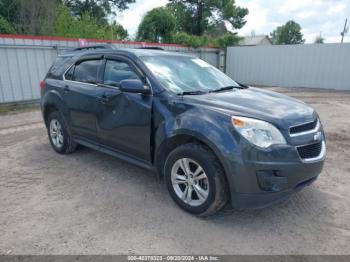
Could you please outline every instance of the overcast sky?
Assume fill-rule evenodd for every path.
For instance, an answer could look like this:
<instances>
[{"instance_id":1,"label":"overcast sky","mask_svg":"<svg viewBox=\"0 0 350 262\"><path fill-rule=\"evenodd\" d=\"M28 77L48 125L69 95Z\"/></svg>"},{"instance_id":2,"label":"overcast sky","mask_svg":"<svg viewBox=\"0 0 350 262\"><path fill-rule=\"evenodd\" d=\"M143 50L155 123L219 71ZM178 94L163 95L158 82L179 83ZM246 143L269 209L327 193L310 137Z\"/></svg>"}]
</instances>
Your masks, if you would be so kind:
<instances>
[{"instance_id":1,"label":"overcast sky","mask_svg":"<svg viewBox=\"0 0 350 262\"><path fill-rule=\"evenodd\" d=\"M254 29L255 34L268 34L273 31L276 27L283 24L287 21L292 19L300 24L307 43L312 43L316 37L321 33L327 42L340 42L340 33L343 28L346 16L350 19L350 0L236 0L235 2L240 6L249 8L249 15L246 17L247 23L242 29L238 31L240 35L250 35ZM166 0L136 0L136 3L131 5L129 9L118 15L117 20L120 23L128 30L131 37L136 33L138 25L146 12L156 7L163 6L169 1ZM350 31L345 38L345 42L350 42Z\"/></svg>"}]
</instances>

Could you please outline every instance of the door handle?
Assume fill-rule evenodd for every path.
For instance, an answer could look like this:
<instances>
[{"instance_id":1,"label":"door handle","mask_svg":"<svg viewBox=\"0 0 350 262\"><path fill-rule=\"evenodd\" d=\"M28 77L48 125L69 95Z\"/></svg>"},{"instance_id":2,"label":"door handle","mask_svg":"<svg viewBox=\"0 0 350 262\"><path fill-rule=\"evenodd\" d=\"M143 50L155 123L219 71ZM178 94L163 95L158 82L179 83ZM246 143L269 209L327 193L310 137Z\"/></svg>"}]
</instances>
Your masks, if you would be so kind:
<instances>
[{"instance_id":1,"label":"door handle","mask_svg":"<svg viewBox=\"0 0 350 262\"><path fill-rule=\"evenodd\" d=\"M103 95L97 98L99 102L103 103L101 104L105 104L109 101L109 97L105 95Z\"/></svg>"},{"instance_id":2,"label":"door handle","mask_svg":"<svg viewBox=\"0 0 350 262\"><path fill-rule=\"evenodd\" d=\"M70 89L68 85L65 85L64 89L64 93L65 91L66 93L70 91Z\"/></svg>"}]
</instances>

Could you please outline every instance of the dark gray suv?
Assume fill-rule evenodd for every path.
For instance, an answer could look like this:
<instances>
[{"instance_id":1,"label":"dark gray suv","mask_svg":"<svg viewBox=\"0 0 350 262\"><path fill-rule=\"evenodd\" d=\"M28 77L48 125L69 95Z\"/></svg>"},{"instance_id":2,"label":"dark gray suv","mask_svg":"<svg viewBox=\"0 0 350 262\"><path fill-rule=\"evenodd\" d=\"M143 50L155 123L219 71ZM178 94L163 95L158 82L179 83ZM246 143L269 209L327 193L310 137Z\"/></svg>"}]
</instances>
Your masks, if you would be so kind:
<instances>
[{"instance_id":1,"label":"dark gray suv","mask_svg":"<svg viewBox=\"0 0 350 262\"><path fill-rule=\"evenodd\" d=\"M294 192L313 182L321 172L326 154L325 136L320 120L314 109L302 102L278 93L239 84L214 67L199 59L190 55L154 50L132 49L81 49L59 56L41 84L41 103L43 115L53 149L59 153L72 153L79 144L104 152L145 168L154 170L164 179L170 194L176 203L188 212L199 215L213 214L229 202L234 207L244 208L265 206L285 198Z\"/></svg>"}]
</instances>

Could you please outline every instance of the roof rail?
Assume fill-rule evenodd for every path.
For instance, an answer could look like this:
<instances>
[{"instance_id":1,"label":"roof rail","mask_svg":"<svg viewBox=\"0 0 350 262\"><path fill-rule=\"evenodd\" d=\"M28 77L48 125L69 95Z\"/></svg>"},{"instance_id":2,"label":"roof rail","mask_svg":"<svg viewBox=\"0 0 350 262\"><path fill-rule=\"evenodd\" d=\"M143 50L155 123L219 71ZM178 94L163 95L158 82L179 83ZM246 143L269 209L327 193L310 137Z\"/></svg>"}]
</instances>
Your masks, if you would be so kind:
<instances>
[{"instance_id":1,"label":"roof rail","mask_svg":"<svg viewBox=\"0 0 350 262\"><path fill-rule=\"evenodd\" d=\"M90 50L105 49L115 49L115 47L111 45L90 45L92 46L79 47L72 50L73 51L77 51Z\"/></svg>"},{"instance_id":2,"label":"roof rail","mask_svg":"<svg viewBox=\"0 0 350 262\"><path fill-rule=\"evenodd\" d=\"M137 49L141 49L156 50L164 50L162 47L158 47L154 46L156 47L149 46L147 47L140 47Z\"/></svg>"}]
</instances>

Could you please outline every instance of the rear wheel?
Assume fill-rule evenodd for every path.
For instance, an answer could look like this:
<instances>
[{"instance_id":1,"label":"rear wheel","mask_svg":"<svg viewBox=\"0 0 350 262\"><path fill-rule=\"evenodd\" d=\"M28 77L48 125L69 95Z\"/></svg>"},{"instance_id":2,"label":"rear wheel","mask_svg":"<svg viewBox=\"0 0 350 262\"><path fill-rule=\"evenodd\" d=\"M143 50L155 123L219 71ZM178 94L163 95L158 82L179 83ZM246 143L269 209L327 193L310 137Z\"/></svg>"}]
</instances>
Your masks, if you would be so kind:
<instances>
[{"instance_id":1,"label":"rear wheel","mask_svg":"<svg viewBox=\"0 0 350 262\"><path fill-rule=\"evenodd\" d=\"M167 186L171 196L178 205L186 211L196 215L205 216L213 214L222 208L227 201L227 187L224 176L224 172L218 160L211 150L203 145L195 143L191 143L180 146L170 153L165 164L165 177Z\"/></svg>"},{"instance_id":2,"label":"rear wheel","mask_svg":"<svg viewBox=\"0 0 350 262\"><path fill-rule=\"evenodd\" d=\"M62 117L59 112L55 111L51 113L50 114L47 120L47 126L49 139L52 146L55 151L61 154L67 154L75 151L76 147L76 143L73 140L72 136L69 131Z\"/></svg>"}]
</instances>

